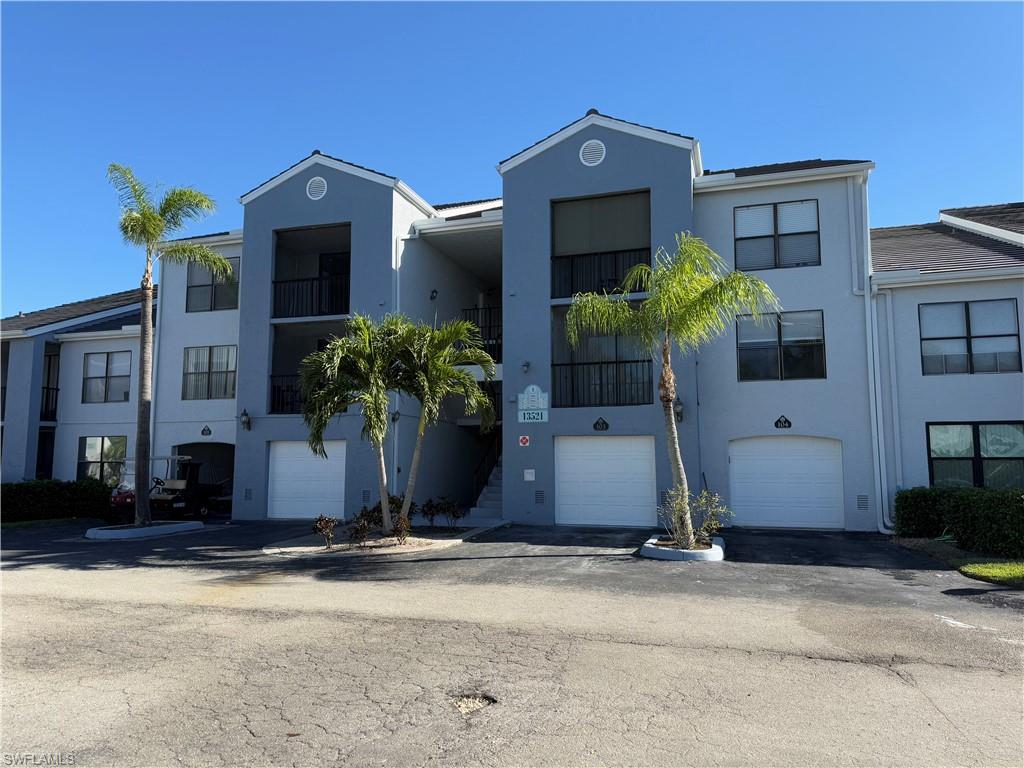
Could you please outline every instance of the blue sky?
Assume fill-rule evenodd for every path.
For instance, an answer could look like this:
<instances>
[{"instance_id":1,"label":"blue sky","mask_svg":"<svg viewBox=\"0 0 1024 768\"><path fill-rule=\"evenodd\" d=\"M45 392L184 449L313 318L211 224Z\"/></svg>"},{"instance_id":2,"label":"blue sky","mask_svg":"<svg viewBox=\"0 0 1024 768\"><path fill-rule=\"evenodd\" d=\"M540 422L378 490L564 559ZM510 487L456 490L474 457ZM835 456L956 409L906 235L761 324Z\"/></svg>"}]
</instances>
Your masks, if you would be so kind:
<instances>
[{"instance_id":1,"label":"blue sky","mask_svg":"<svg viewBox=\"0 0 1024 768\"><path fill-rule=\"evenodd\" d=\"M1022 4L517 4L11 4L2 4L2 315L134 287L141 273L141 254L123 245L116 228L117 205L104 173L110 160L130 164L145 179L163 184L193 184L215 197L219 211L189 233L227 230L242 225L239 195L316 149L399 176L432 203L500 195L495 163L583 114L587 108L700 138L706 167L717 168L818 157L867 158L878 163L870 184L872 224L879 226L935 220L938 208L1024 199L1024 61Z\"/></svg>"}]
</instances>

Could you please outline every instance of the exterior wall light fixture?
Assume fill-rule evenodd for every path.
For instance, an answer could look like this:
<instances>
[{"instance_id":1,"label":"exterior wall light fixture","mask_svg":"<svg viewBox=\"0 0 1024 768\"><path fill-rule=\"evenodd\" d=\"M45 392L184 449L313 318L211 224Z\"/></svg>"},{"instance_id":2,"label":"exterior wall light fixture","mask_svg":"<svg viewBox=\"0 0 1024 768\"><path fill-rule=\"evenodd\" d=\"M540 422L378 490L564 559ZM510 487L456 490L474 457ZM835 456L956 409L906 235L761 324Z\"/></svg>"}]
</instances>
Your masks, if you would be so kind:
<instances>
[{"instance_id":1,"label":"exterior wall light fixture","mask_svg":"<svg viewBox=\"0 0 1024 768\"><path fill-rule=\"evenodd\" d=\"M683 405L679 397L677 396L674 401L673 406L673 411L675 418L676 422L682 422L684 417Z\"/></svg>"},{"instance_id":2,"label":"exterior wall light fixture","mask_svg":"<svg viewBox=\"0 0 1024 768\"><path fill-rule=\"evenodd\" d=\"M242 428L246 431L250 431L252 427L252 417L248 413L244 407L239 417L239 421Z\"/></svg>"},{"instance_id":3,"label":"exterior wall light fixture","mask_svg":"<svg viewBox=\"0 0 1024 768\"><path fill-rule=\"evenodd\" d=\"M530 361L524 361L521 366L522 371L524 374L528 373L529 369L530 369L531 365Z\"/></svg>"}]
</instances>

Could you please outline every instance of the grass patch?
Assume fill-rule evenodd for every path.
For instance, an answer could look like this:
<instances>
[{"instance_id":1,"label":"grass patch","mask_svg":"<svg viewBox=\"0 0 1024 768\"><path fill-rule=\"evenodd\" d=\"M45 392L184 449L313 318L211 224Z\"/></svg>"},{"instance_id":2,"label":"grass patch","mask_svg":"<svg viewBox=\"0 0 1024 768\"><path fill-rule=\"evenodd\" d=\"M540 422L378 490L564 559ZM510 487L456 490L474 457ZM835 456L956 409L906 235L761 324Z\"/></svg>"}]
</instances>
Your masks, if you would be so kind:
<instances>
[{"instance_id":1,"label":"grass patch","mask_svg":"<svg viewBox=\"0 0 1024 768\"><path fill-rule=\"evenodd\" d=\"M898 538L897 542L903 547L922 552L948 565L968 577L1017 589L1024 589L1024 560L1010 560L1005 558L991 557L960 549L953 541L940 539Z\"/></svg>"}]
</instances>

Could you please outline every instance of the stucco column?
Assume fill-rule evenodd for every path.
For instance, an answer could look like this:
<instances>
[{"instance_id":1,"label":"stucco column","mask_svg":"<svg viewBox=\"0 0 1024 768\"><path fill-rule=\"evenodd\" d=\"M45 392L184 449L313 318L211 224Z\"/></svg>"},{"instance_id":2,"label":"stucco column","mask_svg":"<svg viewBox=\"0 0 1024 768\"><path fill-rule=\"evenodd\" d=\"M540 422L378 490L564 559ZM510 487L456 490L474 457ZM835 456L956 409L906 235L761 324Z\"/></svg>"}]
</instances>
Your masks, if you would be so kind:
<instances>
[{"instance_id":1,"label":"stucco column","mask_svg":"<svg viewBox=\"0 0 1024 768\"><path fill-rule=\"evenodd\" d=\"M9 355L6 388L6 399L4 423L2 469L3 482L15 482L35 477L44 354L46 339L41 337L11 340L9 344Z\"/></svg>"}]
</instances>

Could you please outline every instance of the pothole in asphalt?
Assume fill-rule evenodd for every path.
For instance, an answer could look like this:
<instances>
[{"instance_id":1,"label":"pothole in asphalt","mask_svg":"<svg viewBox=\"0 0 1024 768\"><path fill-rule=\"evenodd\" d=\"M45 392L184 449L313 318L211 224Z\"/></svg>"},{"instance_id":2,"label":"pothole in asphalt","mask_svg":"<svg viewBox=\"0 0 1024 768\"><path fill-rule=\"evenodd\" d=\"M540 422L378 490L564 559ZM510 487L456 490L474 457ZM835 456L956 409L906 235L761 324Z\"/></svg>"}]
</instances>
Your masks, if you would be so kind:
<instances>
[{"instance_id":1,"label":"pothole in asphalt","mask_svg":"<svg viewBox=\"0 0 1024 768\"><path fill-rule=\"evenodd\" d=\"M478 692L458 695L455 699L455 705L462 715L468 715L494 704L498 702L495 698L487 694Z\"/></svg>"}]
</instances>

